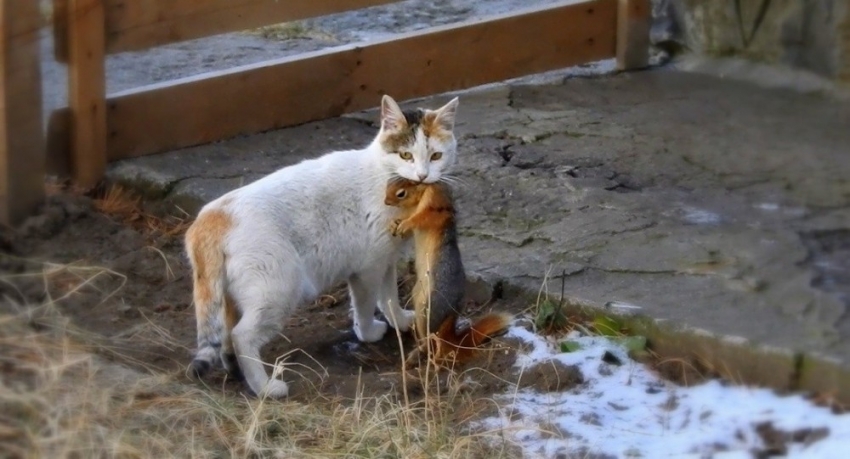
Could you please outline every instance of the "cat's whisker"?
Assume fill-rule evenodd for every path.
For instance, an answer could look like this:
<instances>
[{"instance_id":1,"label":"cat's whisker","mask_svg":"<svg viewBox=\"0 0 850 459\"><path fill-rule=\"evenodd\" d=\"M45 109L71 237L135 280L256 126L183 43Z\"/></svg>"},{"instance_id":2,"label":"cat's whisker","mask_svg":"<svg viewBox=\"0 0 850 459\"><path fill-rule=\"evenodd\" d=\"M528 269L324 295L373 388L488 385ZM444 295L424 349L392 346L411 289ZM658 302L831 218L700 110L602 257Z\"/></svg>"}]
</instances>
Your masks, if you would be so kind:
<instances>
[{"instance_id":1,"label":"cat's whisker","mask_svg":"<svg viewBox=\"0 0 850 459\"><path fill-rule=\"evenodd\" d=\"M461 187L465 187L470 185L466 180L460 178L460 177L448 175L442 175L439 181L451 185L455 185Z\"/></svg>"},{"instance_id":2,"label":"cat's whisker","mask_svg":"<svg viewBox=\"0 0 850 459\"><path fill-rule=\"evenodd\" d=\"M360 179L367 180L374 180L379 179L382 177L387 176L392 174L392 172L390 171L378 170L380 171L375 171L367 175L365 175Z\"/></svg>"},{"instance_id":3,"label":"cat's whisker","mask_svg":"<svg viewBox=\"0 0 850 459\"><path fill-rule=\"evenodd\" d=\"M380 171L380 172L366 176L362 177L362 183L366 183L369 184L377 182L381 182L385 183L394 178L398 175L391 171Z\"/></svg>"},{"instance_id":4,"label":"cat's whisker","mask_svg":"<svg viewBox=\"0 0 850 459\"><path fill-rule=\"evenodd\" d=\"M381 179L388 179L386 180L396 177L398 177L398 175L395 171L391 171L383 170L377 173L372 175L373 176L369 178L374 180Z\"/></svg>"}]
</instances>

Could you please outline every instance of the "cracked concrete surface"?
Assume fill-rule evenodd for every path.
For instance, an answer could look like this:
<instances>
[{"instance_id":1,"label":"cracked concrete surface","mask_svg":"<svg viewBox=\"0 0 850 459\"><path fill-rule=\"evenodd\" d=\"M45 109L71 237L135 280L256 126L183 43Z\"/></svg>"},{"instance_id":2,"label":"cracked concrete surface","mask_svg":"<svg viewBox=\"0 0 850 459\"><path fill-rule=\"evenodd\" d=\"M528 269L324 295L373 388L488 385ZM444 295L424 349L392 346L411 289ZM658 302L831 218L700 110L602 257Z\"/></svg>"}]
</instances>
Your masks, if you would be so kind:
<instances>
[{"instance_id":1,"label":"cracked concrete surface","mask_svg":"<svg viewBox=\"0 0 850 459\"><path fill-rule=\"evenodd\" d=\"M458 198L462 251L466 268L488 280L537 292L548 272L552 291L559 290L563 276L568 295L583 304L602 305L614 301L640 306L639 314L671 324L744 339L751 344L780 349L798 357L781 371L799 372L801 356L812 355L838 362L838 369L850 367L850 105L827 98L760 88L749 84L664 69L609 77L569 79L560 84L504 86L462 93L458 123L460 159ZM193 213L204 202L275 169L330 150L364 145L375 134L376 111L367 111L345 117L113 164L111 178L138 186L152 196L169 198ZM449 96L439 96L407 106L438 106ZM818 360L808 366L825 373Z\"/></svg>"}]
</instances>

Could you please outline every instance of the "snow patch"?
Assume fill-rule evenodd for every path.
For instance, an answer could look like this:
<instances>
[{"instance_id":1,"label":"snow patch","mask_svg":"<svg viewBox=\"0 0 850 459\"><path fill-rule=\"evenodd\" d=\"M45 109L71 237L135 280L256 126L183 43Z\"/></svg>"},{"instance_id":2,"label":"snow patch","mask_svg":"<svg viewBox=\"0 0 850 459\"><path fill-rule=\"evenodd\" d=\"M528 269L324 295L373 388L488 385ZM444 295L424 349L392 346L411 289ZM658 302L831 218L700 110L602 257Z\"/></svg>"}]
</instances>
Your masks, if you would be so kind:
<instances>
[{"instance_id":1,"label":"snow patch","mask_svg":"<svg viewBox=\"0 0 850 459\"><path fill-rule=\"evenodd\" d=\"M479 421L480 428L501 430L520 445L526 458L583 457L588 454L609 455L615 457L663 458L669 457L722 458L752 457L753 452L766 449L765 439L771 434L789 437L785 444L788 458L843 458L850 443L850 415L835 415L828 409L815 406L799 395L779 396L771 390L734 386L715 380L694 387L681 387L662 379L645 366L630 359L626 350L604 337L571 335L558 340L542 337L522 328L512 327L506 336L522 340L528 347L528 351L520 353L516 362L518 367L528 367L554 360L579 367L585 382L566 392L544 393L523 389L498 396L500 415ZM580 350L566 353L559 351L558 343L567 339L580 345Z\"/></svg>"}]
</instances>

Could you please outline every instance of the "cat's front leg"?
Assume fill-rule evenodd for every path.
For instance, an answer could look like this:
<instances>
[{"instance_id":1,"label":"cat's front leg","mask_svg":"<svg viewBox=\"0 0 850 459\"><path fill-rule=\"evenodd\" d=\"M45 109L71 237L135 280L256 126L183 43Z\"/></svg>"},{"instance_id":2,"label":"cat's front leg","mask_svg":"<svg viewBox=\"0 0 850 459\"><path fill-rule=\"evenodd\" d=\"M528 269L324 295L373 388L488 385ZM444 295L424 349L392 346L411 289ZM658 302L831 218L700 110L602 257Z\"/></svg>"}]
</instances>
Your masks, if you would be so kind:
<instances>
[{"instance_id":1,"label":"cat's front leg","mask_svg":"<svg viewBox=\"0 0 850 459\"><path fill-rule=\"evenodd\" d=\"M354 322L353 327L358 339L363 342L373 342L378 341L386 334L388 324L377 319L374 314L380 297L380 276L373 273L362 273L350 276L348 283L352 306Z\"/></svg>"},{"instance_id":2,"label":"cat's front leg","mask_svg":"<svg viewBox=\"0 0 850 459\"><path fill-rule=\"evenodd\" d=\"M415 319L415 311L401 309L398 290L396 265L393 259L389 262L381 283L379 303L378 307L387 318L390 325L395 329L403 332L409 330Z\"/></svg>"}]
</instances>

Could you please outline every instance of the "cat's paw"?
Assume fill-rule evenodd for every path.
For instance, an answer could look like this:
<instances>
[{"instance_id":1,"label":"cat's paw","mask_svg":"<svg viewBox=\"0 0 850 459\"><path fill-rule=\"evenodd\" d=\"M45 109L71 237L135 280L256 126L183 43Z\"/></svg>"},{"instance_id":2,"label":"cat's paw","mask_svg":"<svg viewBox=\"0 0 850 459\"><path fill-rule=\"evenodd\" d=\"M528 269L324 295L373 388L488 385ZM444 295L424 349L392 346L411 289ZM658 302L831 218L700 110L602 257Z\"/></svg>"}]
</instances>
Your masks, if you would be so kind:
<instances>
[{"instance_id":1,"label":"cat's paw","mask_svg":"<svg viewBox=\"0 0 850 459\"><path fill-rule=\"evenodd\" d=\"M399 309L394 315L396 317L391 317L385 313L390 324L393 328L402 332L405 332L409 330L413 324L415 320L415 312L410 310Z\"/></svg>"},{"instance_id":2,"label":"cat's paw","mask_svg":"<svg viewBox=\"0 0 850 459\"><path fill-rule=\"evenodd\" d=\"M261 392L260 397L266 397L276 399L284 398L288 396L288 385L284 382L280 380L274 379L270 379Z\"/></svg>"},{"instance_id":3,"label":"cat's paw","mask_svg":"<svg viewBox=\"0 0 850 459\"><path fill-rule=\"evenodd\" d=\"M357 338L362 342L375 342L381 340L386 333L388 328L387 323L376 319L373 319L366 324L355 324L354 329Z\"/></svg>"}]
</instances>

